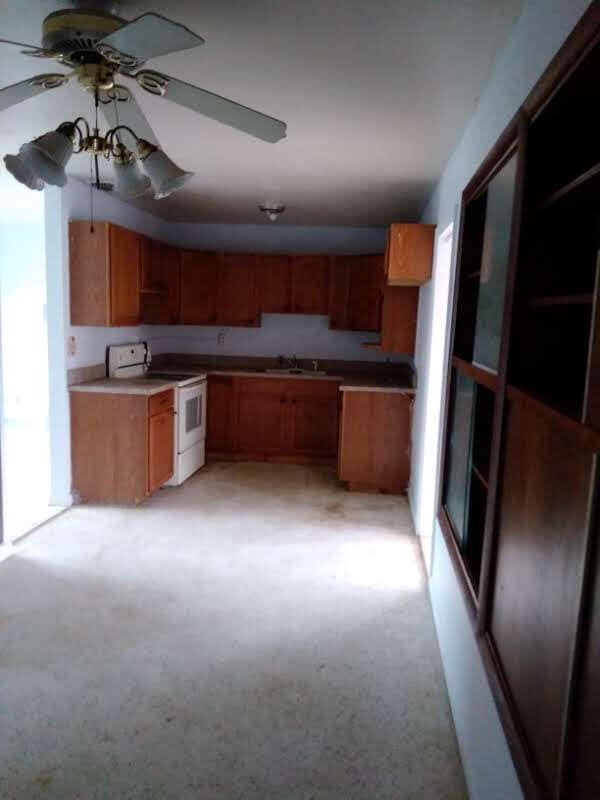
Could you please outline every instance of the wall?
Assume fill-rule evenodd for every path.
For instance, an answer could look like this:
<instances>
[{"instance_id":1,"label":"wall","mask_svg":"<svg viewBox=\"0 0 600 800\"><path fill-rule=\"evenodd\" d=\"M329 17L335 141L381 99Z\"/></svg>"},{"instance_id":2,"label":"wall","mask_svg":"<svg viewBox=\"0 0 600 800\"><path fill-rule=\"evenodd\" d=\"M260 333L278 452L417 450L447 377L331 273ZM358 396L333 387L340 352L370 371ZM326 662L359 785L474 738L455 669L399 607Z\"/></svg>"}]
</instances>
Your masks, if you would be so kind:
<instances>
[{"instance_id":1,"label":"wall","mask_svg":"<svg viewBox=\"0 0 600 800\"><path fill-rule=\"evenodd\" d=\"M430 590L435 620L458 739L471 798L487 800L517 800L522 796L461 594L439 525L435 522ZM491 78L457 148L448 162L423 214L423 221L437 224L439 233L452 222L455 204L459 203L462 191L513 115L589 4L588 0L526 0L523 11L495 65ZM422 480L438 480L437 469L420 479L420 463L431 455L424 452L425 408L429 407L426 386L437 383L428 374L432 328L437 322L432 316L432 303L436 278L434 274L433 281L421 290L416 354L415 358L420 384L425 390L417 394L413 435L413 474L416 478L411 488L410 499L417 530L422 534L421 521L428 516L421 507Z\"/></svg>"}]
</instances>

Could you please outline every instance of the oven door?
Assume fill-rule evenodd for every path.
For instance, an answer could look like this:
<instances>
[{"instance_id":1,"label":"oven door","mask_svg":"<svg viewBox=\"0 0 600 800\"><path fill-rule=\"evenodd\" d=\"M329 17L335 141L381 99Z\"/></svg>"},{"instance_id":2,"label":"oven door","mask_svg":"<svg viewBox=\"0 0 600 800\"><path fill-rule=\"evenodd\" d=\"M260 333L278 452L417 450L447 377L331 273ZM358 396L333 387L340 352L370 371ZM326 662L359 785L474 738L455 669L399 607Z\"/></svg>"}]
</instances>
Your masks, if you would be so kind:
<instances>
[{"instance_id":1,"label":"oven door","mask_svg":"<svg viewBox=\"0 0 600 800\"><path fill-rule=\"evenodd\" d=\"M206 392L206 381L195 385L178 388L178 401L177 406L178 418L177 422L178 430L178 453L184 452L190 447L205 438Z\"/></svg>"}]
</instances>

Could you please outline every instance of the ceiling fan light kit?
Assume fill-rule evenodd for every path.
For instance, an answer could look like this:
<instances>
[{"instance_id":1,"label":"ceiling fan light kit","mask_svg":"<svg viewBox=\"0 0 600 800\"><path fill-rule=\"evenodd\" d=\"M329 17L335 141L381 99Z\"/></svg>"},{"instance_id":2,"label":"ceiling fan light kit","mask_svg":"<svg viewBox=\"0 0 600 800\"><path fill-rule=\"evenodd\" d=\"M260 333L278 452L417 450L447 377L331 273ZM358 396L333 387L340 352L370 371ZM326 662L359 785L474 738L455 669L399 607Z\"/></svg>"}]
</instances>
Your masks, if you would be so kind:
<instances>
[{"instance_id":1,"label":"ceiling fan light kit","mask_svg":"<svg viewBox=\"0 0 600 800\"><path fill-rule=\"evenodd\" d=\"M6 155L3 160L9 172L21 183L31 189L40 190L46 183L63 187L67 181L65 168L72 154L84 152L91 157L96 168L96 186L100 187L99 158L112 159L117 190L127 197L138 197L151 187L156 199L164 198L183 186L194 174L178 167L161 149L157 139L129 87L116 82L117 75L134 82L144 91L175 103L269 143L275 143L286 136L286 126L284 122L200 88L153 70L133 71L153 57L202 45L204 40L186 27L157 14L147 13L130 21L106 12L81 8L54 12L45 18L42 27L42 47L32 46L4 39L0 42L18 47L23 54L42 59L53 59L73 70L69 73L45 73L0 89L0 111L44 92L61 87L74 77L82 88L94 96L96 111L102 110L110 128L101 136L97 119L92 129L82 116L23 145L17 155ZM269 219L276 219L282 208Z\"/></svg>"}]
</instances>

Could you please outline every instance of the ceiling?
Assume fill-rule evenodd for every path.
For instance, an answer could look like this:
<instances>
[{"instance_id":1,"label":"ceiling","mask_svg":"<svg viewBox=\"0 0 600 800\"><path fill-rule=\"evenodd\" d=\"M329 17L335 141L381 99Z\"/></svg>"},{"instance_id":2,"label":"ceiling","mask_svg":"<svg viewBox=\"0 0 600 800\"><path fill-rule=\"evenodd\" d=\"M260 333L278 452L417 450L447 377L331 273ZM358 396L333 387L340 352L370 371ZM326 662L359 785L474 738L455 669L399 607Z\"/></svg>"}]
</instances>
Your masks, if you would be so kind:
<instances>
[{"instance_id":1,"label":"ceiling","mask_svg":"<svg viewBox=\"0 0 600 800\"><path fill-rule=\"evenodd\" d=\"M111 3L129 19L152 9L192 28L207 41L202 47L151 60L147 65L287 121L288 138L270 145L134 88L137 98L165 150L179 165L196 173L186 188L161 201L146 199L134 203L164 218L182 221L264 222L256 206L266 201L285 203L287 210L281 220L287 224L373 226L417 218L474 108L494 63L521 9L524 0L350 0L174 0L168 3L131 2ZM91 118L92 102L77 84L73 83L0 112L0 153L14 152L22 142L82 113ZM3 37L32 44L40 43L42 18L51 11L78 3L50 0L0 0ZM0 45L0 71L2 86L54 69L55 62L40 62L7 45ZM90 163L82 154L71 159L68 172L85 179ZM0 191L5 191L10 177L1 164Z\"/></svg>"}]
</instances>

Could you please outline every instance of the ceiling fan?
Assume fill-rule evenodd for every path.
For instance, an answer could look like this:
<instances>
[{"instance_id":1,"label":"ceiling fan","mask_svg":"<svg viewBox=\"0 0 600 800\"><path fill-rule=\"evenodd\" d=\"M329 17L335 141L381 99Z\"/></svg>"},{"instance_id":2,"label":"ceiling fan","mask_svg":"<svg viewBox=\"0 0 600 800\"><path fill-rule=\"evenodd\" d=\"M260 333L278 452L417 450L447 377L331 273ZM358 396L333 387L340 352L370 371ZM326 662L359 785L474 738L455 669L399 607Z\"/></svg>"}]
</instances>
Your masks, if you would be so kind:
<instances>
[{"instance_id":1,"label":"ceiling fan","mask_svg":"<svg viewBox=\"0 0 600 800\"><path fill-rule=\"evenodd\" d=\"M130 21L105 11L74 8L53 12L43 20L42 45L38 47L4 39L0 43L19 47L22 54L41 59L55 60L71 71L43 73L0 89L0 111L40 94L60 88L73 79L94 97L96 117L91 127L82 116L21 146L18 155L7 155L4 159L7 168L16 179L33 189L41 190L45 183L62 186L66 184L65 166L72 153L87 152L94 160L96 186L100 186L98 157L112 158L118 191L129 196L138 196L151 187L156 198L166 197L185 183L193 175L178 168L160 148L157 138L129 87L119 82L123 79L156 96L166 99L267 142L274 143L286 136L286 123L201 88L143 66L148 59L201 45L205 41L186 27L156 13L146 13ZM102 111L110 129L101 136L98 123L98 108Z\"/></svg>"}]
</instances>

